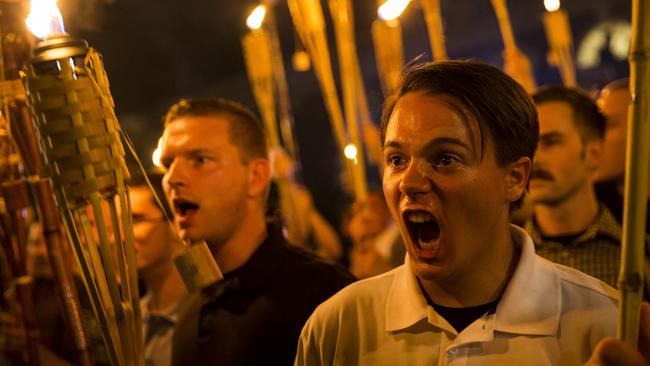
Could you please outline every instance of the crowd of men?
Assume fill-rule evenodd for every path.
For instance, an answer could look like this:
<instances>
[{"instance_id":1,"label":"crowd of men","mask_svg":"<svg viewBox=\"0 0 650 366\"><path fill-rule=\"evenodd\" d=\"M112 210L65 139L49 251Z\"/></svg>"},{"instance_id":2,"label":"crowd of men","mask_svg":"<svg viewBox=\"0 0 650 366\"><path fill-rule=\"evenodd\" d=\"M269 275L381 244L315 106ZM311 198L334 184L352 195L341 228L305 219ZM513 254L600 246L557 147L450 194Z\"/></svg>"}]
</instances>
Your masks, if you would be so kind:
<instances>
[{"instance_id":1,"label":"crowd of men","mask_svg":"<svg viewBox=\"0 0 650 366\"><path fill-rule=\"evenodd\" d=\"M341 254L329 244L329 258L285 238L282 221L266 214L272 171L263 125L253 113L236 102L217 98L182 100L172 106L165 115L161 160L164 172L148 176L164 204L159 206L151 190L137 177L130 185L138 270L147 291L141 299L146 365L248 365L261 364L284 365L467 365L643 365L650 361L650 304L642 305L639 349L616 340L618 296L616 290L620 259L628 85L620 81L605 87L597 101L580 89L544 86L531 96L507 74L489 65L471 61L446 61L415 65L406 70L396 94L386 101L380 125L384 159L383 193L371 193L365 202L354 202L344 228L352 243L349 253L349 270L332 260ZM225 278L197 293L187 293L171 259L181 243L205 241ZM165 219L173 216L174 228Z\"/></svg>"}]
</instances>

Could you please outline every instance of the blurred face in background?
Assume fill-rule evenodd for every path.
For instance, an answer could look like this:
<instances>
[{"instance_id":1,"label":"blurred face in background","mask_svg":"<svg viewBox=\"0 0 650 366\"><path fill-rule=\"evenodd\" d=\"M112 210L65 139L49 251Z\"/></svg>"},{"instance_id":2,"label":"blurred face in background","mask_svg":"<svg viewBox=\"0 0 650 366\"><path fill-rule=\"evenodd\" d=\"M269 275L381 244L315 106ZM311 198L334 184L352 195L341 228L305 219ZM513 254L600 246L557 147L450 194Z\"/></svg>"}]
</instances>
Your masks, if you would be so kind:
<instances>
[{"instance_id":1,"label":"blurred face in background","mask_svg":"<svg viewBox=\"0 0 650 366\"><path fill-rule=\"evenodd\" d=\"M129 187L129 196L132 208L133 228L136 256L136 264L139 273L144 276L159 269L167 268L172 265L172 260L175 247L178 243L169 226L162 212L155 203L151 192L148 187L142 186Z\"/></svg>"},{"instance_id":2,"label":"blurred face in background","mask_svg":"<svg viewBox=\"0 0 650 366\"><path fill-rule=\"evenodd\" d=\"M351 216L348 226L348 230L351 237L354 242L358 242L375 238L378 235L391 223L391 217L383 195L381 193L371 192L368 196L365 202L357 202L353 204Z\"/></svg>"},{"instance_id":3,"label":"blurred face in background","mask_svg":"<svg viewBox=\"0 0 650 366\"><path fill-rule=\"evenodd\" d=\"M605 116L607 120L603 144L603 152L597 177L597 181L612 180L623 181L625 172L625 158L627 137L629 92L627 88L619 89L604 89L598 101L598 105Z\"/></svg>"}]
</instances>

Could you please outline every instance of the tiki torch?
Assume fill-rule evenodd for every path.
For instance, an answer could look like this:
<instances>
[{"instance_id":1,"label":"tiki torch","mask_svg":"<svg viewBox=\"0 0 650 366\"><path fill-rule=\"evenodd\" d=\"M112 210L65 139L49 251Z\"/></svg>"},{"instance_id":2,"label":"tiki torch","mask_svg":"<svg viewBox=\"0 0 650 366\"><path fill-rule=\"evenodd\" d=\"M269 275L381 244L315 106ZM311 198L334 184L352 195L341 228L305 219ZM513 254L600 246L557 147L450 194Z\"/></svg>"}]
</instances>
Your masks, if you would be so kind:
<instances>
[{"instance_id":1,"label":"tiki torch","mask_svg":"<svg viewBox=\"0 0 650 366\"><path fill-rule=\"evenodd\" d=\"M650 116L649 112L650 58L650 3L646 0L633 0L632 5L632 34L629 53L630 73L630 93L626 158L623 231L621 265L618 283L620 295L618 337L636 348L638 340L640 315L640 304L642 300L645 239L646 205L649 157Z\"/></svg>"},{"instance_id":2,"label":"tiki torch","mask_svg":"<svg viewBox=\"0 0 650 366\"><path fill-rule=\"evenodd\" d=\"M353 177L353 168L350 161L345 159L344 150L348 143L343 115L338 97L332 70L325 26L320 0L288 0L288 5L294 25L300 38L311 58L329 116L332 128L342 162L345 167L349 177Z\"/></svg>"},{"instance_id":3,"label":"tiki torch","mask_svg":"<svg viewBox=\"0 0 650 366\"><path fill-rule=\"evenodd\" d=\"M88 365L92 364L86 333L81 317L81 310L70 264L69 244L64 235L62 228L62 224L54 197L51 181L40 176L43 168L38 151L36 138L27 105L24 100L13 100L11 105L9 118L12 125L12 134L19 148L26 170L29 174L28 181L37 203L39 218L42 224L44 240L46 244L49 261L55 281L57 293L62 301L65 318L70 327L77 352L77 362L81 365Z\"/></svg>"},{"instance_id":4,"label":"tiki torch","mask_svg":"<svg viewBox=\"0 0 650 366\"><path fill-rule=\"evenodd\" d=\"M385 9L386 4L379 7L378 14L380 19L374 21L371 29L379 78L384 96L388 97L394 93L400 78L404 64L403 51L403 44L401 28L398 18L405 6L399 12L395 11L389 12Z\"/></svg>"},{"instance_id":5,"label":"tiki torch","mask_svg":"<svg viewBox=\"0 0 650 366\"><path fill-rule=\"evenodd\" d=\"M440 0L421 0L423 8L429 36L429 40L431 45L431 49L433 53L433 59L437 61L448 59L447 55L444 37L444 33L440 7Z\"/></svg>"},{"instance_id":6,"label":"tiki torch","mask_svg":"<svg viewBox=\"0 0 650 366\"><path fill-rule=\"evenodd\" d=\"M356 153L352 163L353 181L356 201L365 201L367 194L367 188L365 166L365 159L359 131L359 121L362 114L361 109L363 105L360 100L365 98L365 89L361 80L359 64L356 50L352 4L349 0L330 0L329 4L335 32L336 43L339 62L345 114L348 135ZM369 112L365 111L365 118L369 118ZM345 150L346 157L351 160ZM363 123L370 123L366 119Z\"/></svg>"},{"instance_id":7,"label":"tiki torch","mask_svg":"<svg viewBox=\"0 0 650 366\"><path fill-rule=\"evenodd\" d=\"M532 93L536 87L529 60L517 47L506 3L506 0L492 0L492 4L496 14L502 37L504 46L504 71L507 73L521 85L522 85L527 92Z\"/></svg>"},{"instance_id":8,"label":"tiki torch","mask_svg":"<svg viewBox=\"0 0 650 366\"><path fill-rule=\"evenodd\" d=\"M280 56L274 54L276 50L273 45L270 33L262 26L267 10L263 5L259 5L250 13L246 23L250 30L242 39L242 47L248 75L252 90L263 120L271 151L278 153L281 146L276 117L276 94L279 85L276 81L276 72L274 59ZM298 212L292 197L290 183L286 178L274 172L274 178L278 186L281 208L287 227L289 242L296 244L302 244L307 236L304 219Z\"/></svg>"},{"instance_id":9,"label":"tiki torch","mask_svg":"<svg viewBox=\"0 0 650 366\"><path fill-rule=\"evenodd\" d=\"M132 226L125 181L128 177L121 140L121 130L114 112L114 106L100 55L83 40L73 38L64 32L62 21L54 0L32 3L32 12L26 21L39 40L34 46L32 57L21 73L44 167L44 174L51 179L60 212L73 247L91 305L100 326L110 361L114 365L135 365L143 363L142 344L142 328L138 294Z\"/></svg>"},{"instance_id":10,"label":"tiki torch","mask_svg":"<svg viewBox=\"0 0 650 366\"><path fill-rule=\"evenodd\" d=\"M544 0L544 5L547 11L543 17L543 22L549 47L548 59L549 63L559 68L560 74L564 84L568 86L576 86L576 81L575 72L572 55L572 38L567 13L560 8L560 0Z\"/></svg>"}]
</instances>

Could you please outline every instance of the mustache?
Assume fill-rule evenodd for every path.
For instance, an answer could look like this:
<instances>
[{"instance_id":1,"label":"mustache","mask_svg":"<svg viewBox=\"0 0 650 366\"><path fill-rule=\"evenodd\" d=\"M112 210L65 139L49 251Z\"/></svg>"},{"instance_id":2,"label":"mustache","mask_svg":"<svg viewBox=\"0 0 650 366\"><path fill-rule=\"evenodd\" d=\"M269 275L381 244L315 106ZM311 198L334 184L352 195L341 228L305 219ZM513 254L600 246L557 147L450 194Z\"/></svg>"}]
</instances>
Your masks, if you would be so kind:
<instances>
[{"instance_id":1,"label":"mustache","mask_svg":"<svg viewBox=\"0 0 650 366\"><path fill-rule=\"evenodd\" d=\"M542 179L551 181L554 180L554 176L549 172L541 168L534 168L531 174L531 179Z\"/></svg>"}]
</instances>

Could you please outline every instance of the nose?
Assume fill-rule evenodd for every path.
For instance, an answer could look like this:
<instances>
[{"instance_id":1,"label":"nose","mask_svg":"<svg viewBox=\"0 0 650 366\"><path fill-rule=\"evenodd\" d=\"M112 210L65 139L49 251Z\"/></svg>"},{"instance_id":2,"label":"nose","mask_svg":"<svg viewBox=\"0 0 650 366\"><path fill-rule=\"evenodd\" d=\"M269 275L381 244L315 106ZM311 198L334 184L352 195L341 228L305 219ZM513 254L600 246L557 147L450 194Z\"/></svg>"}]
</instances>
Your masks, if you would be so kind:
<instances>
[{"instance_id":1,"label":"nose","mask_svg":"<svg viewBox=\"0 0 650 366\"><path fill-rule=\"evenodd\" d=\"M163 177L163 185L171 189L177 189L185 186L187 183L186 169L184 169L181 159L174 159L174 160L165 173Z\"/></svg>"},{"instance_id":2,"label":"nose","mask_svg":"<svg viewBox=\"0 0 650 366\"><path fill-rule=\"evenodd\" d=\"M401 192L409 196L413 196L428 193L432 188L432 184L427 175L427 171L429 167L428 163L424 161L416 161L411 161L411 163L405 170L399 185L399 188Z\"/></svg>"}]
</instances>

